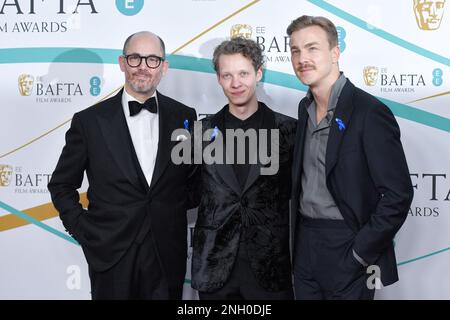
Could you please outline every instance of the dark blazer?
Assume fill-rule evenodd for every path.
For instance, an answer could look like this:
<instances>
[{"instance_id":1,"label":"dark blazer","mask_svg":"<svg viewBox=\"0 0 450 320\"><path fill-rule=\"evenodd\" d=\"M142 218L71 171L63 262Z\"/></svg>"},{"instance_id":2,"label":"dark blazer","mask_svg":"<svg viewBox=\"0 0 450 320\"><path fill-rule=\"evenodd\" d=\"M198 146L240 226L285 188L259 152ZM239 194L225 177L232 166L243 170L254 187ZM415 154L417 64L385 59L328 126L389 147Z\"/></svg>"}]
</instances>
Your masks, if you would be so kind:
<instances>
[{"instance_id":1,"label":"dark blazer","mask_svg":"<svg viewBox=\"0 0 450 320\"><path fill-rule=\"evenodd\" d=\"M190 165L174 165L170 158L171 150L176 142L171 142L171 134L174 129L183 128L183 122L187 119L191 124L197 119L195 110L157 92L159 108L159 141L156 162L151 184L148 186L136 156L122 107L122 89L117 95L75 114L70 127L66 134L66 143L48 186L55 206L66 229L80 244L85 254L89 267L98 272L104 271L116 264L134 241L140 243L148 231L151 230L159 261L171 287L181 288L184 282L187 252L187 217L189 185L192 169ZM85 171L89 182L87 194L89 205L85 211L80 204L77 190L81 185Z\"/></svg>"},{"instance_id":2,"label":"dark blazer","mask_svg":"<svg viewBox=\"0 0 450 320\"><path fill-rule=\"evenodd\" d=\"M192 287L202 292L210 292L222 287L230 275L238 250L240 241L243 236L251 268L259 284L268 291L280 291L292 288L289 252L289 214L290 178L296 123L295 119L275 112L260 102L258 107L262 108L262 127L266 129L279 129L279 144L280 160L278 173L274 175L260 175L260 164L251 165L245 187L241 189L232 165L221 164L201 165L201 199L193 239ZM217 127L225 136L224 117L229 108L225 107L215 115L202 121L203 131ZM207 141L204 146L211 142Z\"/></svg>"},{"instance_id":3,"label":"dark blazer","mask_svg":"<svg viewBox=\"0 0 450 320\"><path fill-rule=\"evenodd\" d=\"M326 153L326 184L346 223L355 233L353 248L358 255L370 265L378 265L381 270L381 279L384 286L397 282L398 278L393 242L393 238L406 219L413 195L413 191L407 164L401 142L399 127L390 109L374 97L358 88L357 89L348 79L338 100L330 130ZM292 208L293 218L297 216L300 195L304 142L308 116L306 108L310 102L306 96L299 104L298 124L292 174ZM343 123L346 128L339 129L338 121Z\"/></svg>"}]
</instances>

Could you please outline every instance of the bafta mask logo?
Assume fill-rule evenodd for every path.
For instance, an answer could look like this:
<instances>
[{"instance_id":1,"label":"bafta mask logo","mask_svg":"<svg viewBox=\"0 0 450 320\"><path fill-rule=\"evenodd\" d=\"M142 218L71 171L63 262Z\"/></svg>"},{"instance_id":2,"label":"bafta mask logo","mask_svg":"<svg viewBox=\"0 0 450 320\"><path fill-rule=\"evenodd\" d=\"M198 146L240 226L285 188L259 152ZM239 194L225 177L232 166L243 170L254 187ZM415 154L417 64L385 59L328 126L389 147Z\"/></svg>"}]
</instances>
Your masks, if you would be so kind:
<instances>
[{"instance_id":1,"label":"bafta mask logo","mask_svg":"<svg viewBox=\"0 0 450 320\"><path fill-rule=\"evenodd\" d=\"M21 74L18 79L18 83L19 91L22 96L30 96L30 95L32 91L34 81L34 77L32 75L26 74Z\"/></svg>"},{"instance_id":2,"label":"bafta mask logo","mask_svg":"<svg viewBox=\"0 0 450 320\"><path fill-rule=\"evenodd\" d=\"M12 166L6 165L0 165L0 186L7 186L10 184L13 170Z\"/></svg>"},{"instance_id":3,"label":"bafta mask logo","mask_svg":"<svg viewBox=\"0 0 450 320\"><path fill-rule=\"evenodd\" d=\"M233 25L230 31L230 34L231 38L240 37L247 38L245 39L250 39L252 35L252 28L250 25L244 24L235 24L237 25Z\"/></svg>"},{"instance_id":4,"label":"bafta mask logo","mask_svg":"<svg viewBox=\"0 0 450 320\"><path fill-rule=\"evenodd\" d=\"M445 0L414 0L414 11L416 20L419 28L423 30L435 30L439 28L443 16L444 10Z\"/></svg>"},{"instance_id":5,"label":"bafta mask logo","mask_svg":"<svg viewBox=\"0 0 450 320\"><path fill-rule=\"evenodd\" d=\"M376 85L378 73L379 73L378 68L373 66L365 66L363 70L363 75L365 83L368 86L372 86Z\"/></svg>"}]
</instances>

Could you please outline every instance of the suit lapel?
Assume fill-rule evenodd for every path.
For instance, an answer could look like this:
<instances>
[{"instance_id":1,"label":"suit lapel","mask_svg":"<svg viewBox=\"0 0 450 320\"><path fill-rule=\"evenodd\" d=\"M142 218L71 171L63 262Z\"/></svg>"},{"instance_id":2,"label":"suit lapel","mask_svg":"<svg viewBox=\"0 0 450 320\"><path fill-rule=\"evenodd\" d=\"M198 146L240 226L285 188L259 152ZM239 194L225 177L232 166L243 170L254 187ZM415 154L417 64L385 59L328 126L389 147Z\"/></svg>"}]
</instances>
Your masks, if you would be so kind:
<instances>
[{"instance_id":1,"label":"suit lapel","mask_svg":"<svg viewBox=\"0 0 450 320\"><path fill-rule=\"evenodd\" d=\"M151 190L153 188L161 177L167 166L170 160L170 155L172 148L177 141L171 141L171 132L177 128L182 128L182 121L178 124L174 122L180 117L175 116L171 116L170 111L171 107L171 103L169 99L163 95L157 92L158 102L158 109L159 117L158 121L159 125L159 137L157 154L154 171L153 172L150 188Z\"/></svg>"},{"instance_id":2,"label":"suit lapel","mask_svg":"<svg viewBox=\"0 0 450 320\"><path fill-rule=\"evenodd\" d=\"M217 172L221 177L233 190L237 194L241 194L241 190L232 166L233 165L221 164L214 164L215 167Z\"/></svg>"},{"instance_id":3,"label":"suit lapel","mask_svg":"<svg viewBox=\"0 0 450 320\"><path fill-rule=\"evenodd\" d=\"M350 120L351 116L353 110L352 99L354 88L353 84L348 80L347 81L343 88L340 96L338 100L332 121L327 145L326 154L325 164L326 168L326 176L328 176L336 164L342 140L349 125ZM341 121L345 124L345 129L339 129L339 126L336 120Z\"/></svg>"},{"instance_id":4,"label":"suit lapel","mask_svg":"<svg viewBox=\"0 0 450 320\"><path fill-rule=\"evenodd\" d=\"M299 112L297 124L297 128L293 159L292 179L293 183L293 189L296 197L301 181L301 173L303 161L304 145L307 125L308 117L306 110L307 105L311 102L309 99L305 97L300 101L299 106Z\"/></svg>"},{"instance_id":5,"label":"suit lapel","mask_svg":"<svg viewBox=\"0 0 450 320\"><path fill-rule=\"evenodd\" d=\"M219 175L226 184L235 191L236 194L241 194L241 189L238 181L233 169L232 165L226 164L226 162L223 164L213 164L214 167ZM226 134L224 122L225 122L225 112L227 112L227 105L223 108L211 118L211 128L217 127L223 135L223 141L224 145L223 149L225 152L226 141L226 137L225 139Z\"/></svg>"},{"instance_id":6,"label":"suit lapel","mask_svg":"<svg viewBox=\"0 0 450 320\"><path fill-rule=\"evenodd\" d=\"M260 129L267 129L268 133L267 149L270 155L271 149L271 129L276 129L275 116L274 112L270 109L263 103L259 103L259 108L262 108L262 116ZM262 166L258 160L256 164L252 164L250 167L247 179L244 188L242 192L245 193L256 181L260 175ZM258 143L257 152L259 152L259 136L258 139ZM257 158L260 157L258 153Z\"/></svg>"},{"instance_id":7,"label":"suit lapel","mask_svg":"<svg viewBox=\"0 0 450 320\"><path fill-rule=\"evenodd\" d=\"M142 186L139 176L142 172L136 165L136 156L123 111L122 106L122 98L123 88L117 95L112 98L110 104L106 106L104 111L97 118L98 123L102 134L107 146L111 152L113 158L122 172L133 185Z\"/></svg>"},{"instance_id":8,"label":"suit lapel","mask_svg":"<svg viewBox=\"0 0 450 320\"><path fill-rule=\"evenodd\" d=\"M250 167L247 179L243 191L242 189L242 193L244 193L253 185L260 175L262 165L258 162L257 164L252 164Z\"/></svg>"}]
</instances>

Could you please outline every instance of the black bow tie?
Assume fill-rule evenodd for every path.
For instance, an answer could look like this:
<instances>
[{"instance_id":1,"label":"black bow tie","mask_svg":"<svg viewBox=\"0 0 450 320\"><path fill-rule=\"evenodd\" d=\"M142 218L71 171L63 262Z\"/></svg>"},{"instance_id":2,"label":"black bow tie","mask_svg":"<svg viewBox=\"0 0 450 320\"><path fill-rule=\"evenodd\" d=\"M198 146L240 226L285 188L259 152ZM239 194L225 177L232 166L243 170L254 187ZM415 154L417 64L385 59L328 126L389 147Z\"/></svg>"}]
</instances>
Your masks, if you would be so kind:
<instances>
[{"instance_id":1,"label":"black bow tie","mask_svg":"<svg viewBox=\"0 0 450 320\"><path fill-rule=\"evenodd\" d=\"M157 113L157 106L156 99L155 97L151 97L142 104L137 101L130 101L128 102L129 106L130 116L133 116L139 113L143 108L147 110L152 113Z\"/></svg>"}]
</instances>

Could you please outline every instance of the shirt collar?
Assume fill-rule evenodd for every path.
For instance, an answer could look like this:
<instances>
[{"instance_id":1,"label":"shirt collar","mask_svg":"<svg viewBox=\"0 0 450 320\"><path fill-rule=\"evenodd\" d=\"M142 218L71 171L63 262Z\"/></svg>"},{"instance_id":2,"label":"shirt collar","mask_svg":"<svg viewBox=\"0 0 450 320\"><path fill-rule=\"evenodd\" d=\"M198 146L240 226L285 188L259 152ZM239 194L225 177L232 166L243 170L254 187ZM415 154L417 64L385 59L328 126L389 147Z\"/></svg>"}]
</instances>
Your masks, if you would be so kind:
<instances>
[{"instance_id":1,"label":"shirt collar","mask_svg":"<svg viewBox=\"0 0 450 320\"><path fill-rule=\"evenodd\" d=\"M343 72L340 72L340 75L333 85L332 85L329 99L328 104L328 111L334 110L336 106L338 99L347 80ZM314 98L310 89L309 89L306 95L306 97L312 102L306 107L309 108L312 104Z\"/></svg>"},{"instance_id":2,"label":"shirt collar","mask_svg":"<svg viewBox=\"0 0 450 320\"><path fill-rule=\"evenodd\" d=\"M125 115L128 117L130 116L128 104L128 102L133 101L137 101L140 103L142 103L128 93L124 87L122 97L122 104ZM159 107L158 98L155 89L155 91L151 97L155 97L157 103L158 109ZM158 112L159 114L159 111Z\"/></svg>"},{"instance_id":3,"label":"shirt collar","mask_svg":"<svg viewBox=\"0 0 450 320\"><path fill-rule=\"evenodd\" d=\"M261 119L262 109L259 100L258 102L258 107L256 111L246 119L242 120L233 115L229 110L229 105L227 105L227 111L225 114L225 118L227 122L231 125L238 127L248 126L248 125L256 127L259 123L260 117Z\"/></svg>"},{"instance_id":4,"label":"shirt collar","mask_svg":"<svg viewBox=\"0 0 450 320\"><path fill-rule=\"evenodd\" d=\"M329 125L331 121L334 114L334 110L336 107L337 102L344 86L347 80L343 73L344 72L340 72L340 76L339 77L332 86L331 90L327 109L328 111L325 117L326 123ZM316 128L316 105L311 90L309 89L306 96L311 102L309 104L306 108L309 116L312 122ZM317 126L319 128L323 126L319 123Z\"/></svg>"}]
</instances>

